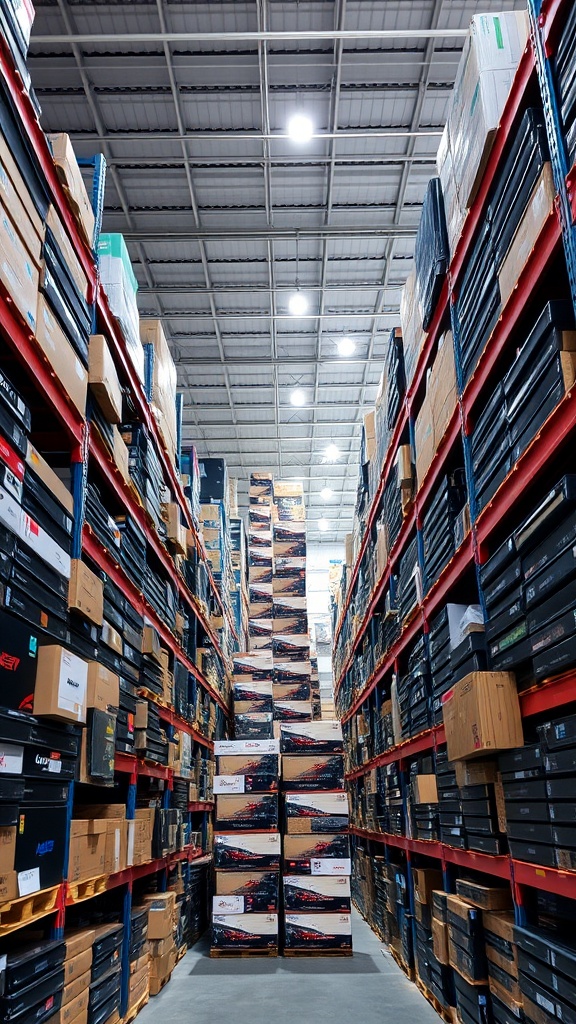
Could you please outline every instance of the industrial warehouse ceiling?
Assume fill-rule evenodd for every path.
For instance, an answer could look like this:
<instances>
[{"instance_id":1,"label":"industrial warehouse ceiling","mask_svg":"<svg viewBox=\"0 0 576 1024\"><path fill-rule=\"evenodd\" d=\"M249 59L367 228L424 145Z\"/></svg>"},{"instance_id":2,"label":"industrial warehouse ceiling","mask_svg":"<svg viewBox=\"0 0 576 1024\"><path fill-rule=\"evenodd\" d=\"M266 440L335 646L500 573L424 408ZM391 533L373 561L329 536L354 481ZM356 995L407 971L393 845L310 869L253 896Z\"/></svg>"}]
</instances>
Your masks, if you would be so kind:
<instances>
[{"instance_id":1,"label":"industrial warehouse ceiling","mask_svg":"<svg viewBox=\"0 0 576 1024\"><path fill-rule=\"evenodd\" d=\"M249 471L260 468L304 480L311 540L337 541L350 530L357 491L360 434L363 415L374 403L389 330L397 324L401 287L412 266L415 234L427 181L435 172L435 157L466 29L474 13L525 8L523 0L261 0L221 2L35 0L36 18L29 62L46 131L68 131L80 156L104 152L108 171L103 229L125 234L138 279L140 313L161 318L174 355L184 399L184 441L195 443L201 455L225 456L245 506ZM294 140L288 129L295 114L310 119L313 138ZM296 291L307 301L306 314L294 317L288 304ZM326 461L327 445L338 448L337 462Z\"/></svg>"}]
</instances>

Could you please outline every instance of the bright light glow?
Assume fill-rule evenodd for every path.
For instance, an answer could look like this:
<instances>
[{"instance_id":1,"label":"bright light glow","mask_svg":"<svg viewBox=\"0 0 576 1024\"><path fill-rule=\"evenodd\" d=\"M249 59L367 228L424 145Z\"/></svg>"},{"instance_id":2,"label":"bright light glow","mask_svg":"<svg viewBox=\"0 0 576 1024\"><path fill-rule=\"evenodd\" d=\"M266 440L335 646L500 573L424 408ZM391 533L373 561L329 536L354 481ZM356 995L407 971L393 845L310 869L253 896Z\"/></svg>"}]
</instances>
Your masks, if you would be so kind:
<instances>
[{"instance_id":1,"label":"bright light glow","mask_svg":"<svg viewBox=\"0 0 576 1024\"><path fill-rule=\"evenodd\" d=\"M323 501L327 501L331 499L333 495L333 491L330 487L326 487L321 490L320 495Z\"/></svg>"},{"instance_id":2,"label":"bright light glow","mask_svg":"<svg viewBox=\"0 0 576 1024\"><path fill-rule=\"evenodd\" d=\"M332 463L337 462L340 457L340 450L337 445L333 444L329 444L326 448L324 452L324 456L326 461Z\"/></svg>"},{"instance_id":3,"label":"bright light glow","mask_svg":"<svg viewBox=\"0 0 576 1024\"><path fill-rule=\"evenodd\" d=\"M288 303L289 311L291 315L296 317L305 315L308 309L308 300L305 294L298 290L290 296Z\"/></svg>"},{"instance_id":4,"label":"bright light glow","mask_svg":"<svg viewBox=\"0 0 576 1024\"><path fill-rule=\"evenodd\" d=\"M313 134L313 125L311 120L306 114L294 114L288 124L288 134L291 139L297 143L304 143L309 142Z\"/></svg>"},{"instance_id":5,"label":"bright light glow","mask_svg":"<svg viewBox=\"0 0 576 1024\"><path fill-rule=\"evenodd\" d=\"M320 532L327 532L329 528L329 522L326 518L322 518L318 520L318 528Z\"/></svg>"},{"instance_id":6,"label":"bright light glow","mask_svg":"<svg viewBox=\"0 0 576 1024\"><path fill-rule=\"evenodd\" d=\"M345 336L338 344L338 349L339 355L345 358L350 357L353 355L356 349L356 345L355 341L351 338Z\"/></svg>"},{"instance_id":7,"label":"bright light glow","mask_svg":"<svg viewBox=\"0 0 576 1024\"><path fill-rule=\"evenodd\" d=\"M301 389L295 389L290 396L290 401L293 406L300 407L304 406L306 403L306 396L305 392Z\"/></svg>"}]
</instances>

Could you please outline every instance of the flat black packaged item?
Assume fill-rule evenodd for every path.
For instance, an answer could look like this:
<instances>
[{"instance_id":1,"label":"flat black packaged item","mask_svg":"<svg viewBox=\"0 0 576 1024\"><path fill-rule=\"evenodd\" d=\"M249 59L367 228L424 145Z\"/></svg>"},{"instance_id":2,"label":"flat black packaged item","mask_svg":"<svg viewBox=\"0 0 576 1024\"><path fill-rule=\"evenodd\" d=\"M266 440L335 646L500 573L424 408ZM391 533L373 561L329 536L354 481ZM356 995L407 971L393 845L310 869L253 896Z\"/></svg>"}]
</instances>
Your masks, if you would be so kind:
<instances>
[{"instance_id":1,"label":"flat black packaged item","mask_svg":"<svg viewBox=\"0 0 576 1024\"><path fill-rule=\"evenodd\" d=\"M23 432L27 434L31 431L32 423L30 410L19 393L2 370L0 368L0 405L4 405L9 411L12 417L17 420Z\"/></svg>"},{"instance_id":2,"label":"flat black packaged item","mask_svg":"<svg viewBox=\"0 0 576 1024\"><path fill-rule=\"evenodd\" d=\"M94 941L92 947L93 953L92 980L96 980L109 970L115 961L119 960L124 931L123 925L116 922L97 927ZM98 973L98 969L104 965L105 969Z\"/></svg>"},{"instance_id":3,"label":"flat black packaged item","mask_svg":"<svg viewBox=\"0 0 576 1024\"><path fill-rule=\"evenodd\" d=\"M3 1021L18 1021L25 1024L32 1020L37 1024L45 1019L49 1014L46 1009L51 1010L50 1000L54 998L56 993L61 994L64 984L64 966L60 967L48 973L44 973L25 987L20 988L0 997L0 1012Z\"/></svg>"},{"instance_id":4,"label":"flat black packaged item","mask_svg":"<svg viewBox=\"0 0 576 1024\"><path fill-rule=\"evenodd\" d=\"M43 805L22 807L19 820L19 825L16 840L15 871L37 871L38 888L43 889L60 884L62 880L66 847L66 828L67 812L66 805Z\"/></svg>"},{"instance_id":5,"label":"flat black packaged item","mask_svg":"<svg viewBox=\"0 0 576 1024\"><path fill-rule=\"evenodd\" d=\"M543 165L549 158L549 152L542 109L528 108L524 113L511 143L510 151L499 173L488 209L488 216L492 227L496 264L500 269L541 172Z\"/></svg>"},{"instance_id":6,"label":"flat black packaged item","mask_svg":"<svg viewBox=\"0 0 576 1024\"><path fill-rule=\"evenodd\" d=\"M556 862L554 848L547 845L542 845L520 840L508 839L510 853L513 859L527 862L548 867L556 867Z\"/></svg>"},{"instance_id":7,"label":"flat black packaged item","mask_svg":"<svg viewBox=\"0 0 576 1024\"><path fill-rule=\"evenodd\" d=\"M116 714L91 707L88 712L87 721L88 735L87 758L87 773L91 778L110 783L114 781L114 766L116 723Z\"/></svg>"},{"instance_id":8,"label":"flat black packaged item","mask_svg":"<svg viewBox=\"0 0 576 1024\"><path fill-rule=\"evenodd\" d=\"M523 558L528 549L540 543L555 527L576 506L576 475L565 475L546 495L536 508L514 532L514 542L517 550Z\"/></svg>"},{"instance_id":9,"label":"flat black packaged item","mask_svg":"<svg viewBox=\"0 0 576 1024\"><path fill-rule=\"evenodd\" d=\"M415 248L415 258L416 280L423 325L426 331L430 325L447 271L450 258L442 191L439 178L432 178L428 184L422 207Z\"/></svg>"},{"instance_id":10,"label":"flat black packaged item","mask_svg":"<svg viewBox=\"0 0 576 1024\"><path fill-rule=\"evenodd\" d=\"M28 595L22 587L16 585L11 581L1 589L0 597L3 607L18 616L34 629L38 629L44 636L61 643L67 642L67 619L61 617L50 608L44 607L35 598Z\"/></svg>"},{"instance_id":11,"label":"flat black packaged item","mask_svg":"<svg viewBox=\"0 0 576 1024\"><path fill-rule=\"evenodd\" d=\"M533 660L533 667L536 680L540 681L554 675L561 673L576 664L576 636L573 635L561 641L554 646L535 656Z\"/></svg>"},{"instance_id":12,"label":"flat black packaged item","mask_svg":"<svg viewBox=\"0 0 576 1024\"><path fill-rule=\"evenodd\" d=\"M89 989L89 1010L95 1010L110 999L120 989L121 979L121 963L118 962L102 976L96 980L91 982Z\"/></svg>"},{"instance_id":13,"label":"flat black packaged item","mask_svg":"<svg viewBox=\"0 0 576 1024\"><path fill-rule=\"evenodd\" d=\"M119 1009L121 996L120 987L118 987L114 994L105 1002L98 1007L93 1009L89 1008L88 1015L88 1024L103 1024Z\"/></svg>"},{"instance_id":14,"label":"flat black packaged item","mask_svg":"<svg viewBox=\"0 0 576 1024\"><path fill-rule=\"evenodd\" d=\"M0 991L3 996L7 996L31 985L42 973L55 971L65 960L65 943L61 940L48 940L43 942L24 945L15 952L7 955L4 967L0 971Z\"/></svg>"}]
</instances>

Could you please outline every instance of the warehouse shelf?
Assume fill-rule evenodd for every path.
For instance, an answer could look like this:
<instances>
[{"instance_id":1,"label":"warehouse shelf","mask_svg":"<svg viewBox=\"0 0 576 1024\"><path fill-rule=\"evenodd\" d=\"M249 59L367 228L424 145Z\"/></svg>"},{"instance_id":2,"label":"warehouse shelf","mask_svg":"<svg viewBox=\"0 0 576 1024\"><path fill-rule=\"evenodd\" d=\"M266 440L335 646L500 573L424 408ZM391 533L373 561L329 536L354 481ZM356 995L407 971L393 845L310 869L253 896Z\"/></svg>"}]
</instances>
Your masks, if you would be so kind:
<instances>
[{"instance_id":1,"label":"warehouse shelf","mask_svg":"<svg viewBox=\"0 0 576 1024\"><path fill-rule=\"evenodd\" d=\"M479 544L484 544L488 539L492 531L526 491L528 482L533 484L539 473L543 470L561 442L569 436L576 426L576 391L569 391L562 399L539 430L533 441L519 459L487 505L481 512L476 521L475 530Z\"/></svg>"},{"instance_id":2,"label":"warehouse shelf","mask_svg":"<svg viewBox=\"0 0 576 1024\"><path fill-rule=\"evenodd\" d=\"M530 38L520 60L499 124L483 175L479 189L465 220L462 231L451 260L449 272L451 291L453 292L460 278L464 264L470 252L476 231L483 219L488 195L498 171L511 132L521 113L524 99L531 82L536 82L536 69L534 49Z\"/></svg>"},{"instance_id":3,"label":"warehouse shelf","mask_svg":"<svg viewBox=\"0 0 576 1024\"><path fill-rule=\"evenodd\" d=\"M171 853L162 858L157 858L143 864L134 865L109 875L102 876L105 883L105 891L125 885L163 870L169 869L178 863L186 861L190 863L206 859L206 863L210 858L203 852L192 845L182 850ZM80 887L85 883L81 882L75 883L63 883L65 903L66 906L73 906L92 898L99 893L74 897L71 890Z\"/></svg>"},{"instance_id":4,"label":"warehouse shelf","mask_svg":"<svg viewBox=\"0 0 576 1024\"><path fill-rule=\"evenodd\" d=\"M395 762L411 758L418 754L433 750L438 746L446 742L444 726L438 725L419 733L419 734L389 748L346 774L346 778L350 780L358 778L376 768Z\"/></svg>"},{"instance_id":5,"label":"warehouse shelf","mask_svg":"<svg viewBox=\"0 0 576 1024\"><path fill-rule=\"evenodd\" d=\"M576 670L572 670L562 675L551 679L538 686L519 694L520 705L523 717L547 713L559 707L576 702Z\"/></svg>"},{"instance_id":6,"label":"warehouse shelf","mask_svg":"<svg viewBox=\"0 0 576 1024\"><path fill-rule=\"evenodd\" d=\"M160 719L172 726L176 729L188 733L197 742L205 746L209 749L213 749L213 742L208 739L188 722L174 711L160 704L156 704Z\"/></svg>"},{"instance_id":7,"label":"warehouse shelf","mask_svg":"<svg viewBox=\"0 0 576 1024\"><path fill-rule=\"evenodd\" d=\"M167 766L151 763L138 758L136 755L119 752L115 753L115 771L129 774L133 777L139 776L160 779L166 781L170 780L172 776L172 769Z\"/></svg>"},{"instance_id":8,"label":"warehouse shelf","mask_svg":"<svg viewBox=\"0 0 576 1024\"><path fill-rule=\"evenodd\" d=\"M216 649L220 651L218 641L205 615L201 612L193 595L179 575L167 550L160 540L155 528L149 521L145 510L139 503L131 487L126 481L108 453L100 437L90 431L90 454L94 457L99 469L114 492L120 492L123 501L129 513L136 521L145 534L148 543L161 563L169 579L177 588L210 638Z\"/></svg>"},{"instance_id":9,"label":"warehouse shelf","mask_svg":"<svg viewBox=\"0 0 576 1024\"><path fill-rule=\"evenodd\" d=\"M194 813L199 812L203 812L212 810L215 802L212 800L208 801L200 801L190 802L188 805L188 811Z\"/></svg>"},{"instance_id":10,"label":"warehouse shelf","mask_svg":"<svg viewBox=\"0 0 576 1024\"><path fill-rule=\"evenodd\" d=\"M351 826L351 832L358 837L400 849L406 852L417 854L439 860L444 864L448 863L496 877L511 880L511 859L508 855L494 856L452 847L439 841L421 840L363 829L356 826ZM576 873L573 880L576 886Z\"/></svg>"},{"instance_id":11,"label":"warehouse shelf","mask_svg":"<svg viewBox=\"0 0 576 1024\"><path fill-rule=\"evenodd\" d=\"M561 227L557 206L554 207L540 235L538 241L521 272L514 290L502 312L498 321L478 361L475 371L463 391L462 400L466 430L468 431L470 418L477 399L524 311L527 302L536 289L542 275L555 253L560 252L562 239Z\"/></svg>"},{"instance_id":12,"label":"warehouse shelf","mask_svg":"<svg viewBox=\"0 0 576 1024\"><path fill-rule=\"evenodd\" d=\"M450 561L444 568L439 578L423 598L422 604L427 616L432 616L440 604L446 600L450 590L467 567L473 564L474 554L473 533L470 531L465 538Z\"/></svg>"},{"instance_id":13,"label":"warehouse shelf","mask_svg":"<svg viewBox=\"0 0 576 1024\"><path fill-rule=\"evenodd\" d=\"M98 566L105 571L128 599L138 613L146 617L153 625L169 648L195 677L225 712L229 711L227 703L219 692L213 689L198 669L188 658L169 629L160 619L157 613L138 590L120 566L91 530L88 524L84 524L83 533L83 550Z\"/></svg>"},{"instance_id":14,"label":"warehouse shelf","mask_svg":"<svg viewBox=\"0 0 576 1024\"><path fill-rule=\"evenodd\" d=\"M576 899L576 872L567 871L535 865L517 860L512 860L512 867L514 882L518 885L523 885L571 899Z\"/></svg>"}]
</instances>

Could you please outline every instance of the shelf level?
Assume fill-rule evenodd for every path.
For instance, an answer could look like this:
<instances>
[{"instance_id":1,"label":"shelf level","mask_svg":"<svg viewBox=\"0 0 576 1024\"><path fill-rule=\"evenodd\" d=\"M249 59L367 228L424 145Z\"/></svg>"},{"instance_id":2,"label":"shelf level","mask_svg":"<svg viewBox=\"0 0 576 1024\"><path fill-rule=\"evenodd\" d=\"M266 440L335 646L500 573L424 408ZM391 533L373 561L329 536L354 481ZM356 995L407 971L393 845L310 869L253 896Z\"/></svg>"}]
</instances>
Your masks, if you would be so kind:
<instances>
[{"instance_id":1,"label":"shelf level","mask_svg":"<svg viewBox=\"0 0 576 1024\"><path fill-rule=\"evenodd\" d=\"M446 742L444 725L437 725L375 756L364 764L347 773L346 778L352 780L358 778L376 768L398 761L410 758L420 753L432 750L436 747Z\"/></svg>"},{"instance_id":2,"label":"shelf level","mask_svg":"<svg viewBox=\"0 0 576 1024\"><path fill-rule=\"evenodd\" d=\"M405 851L439 860L444 864L448 863L457 865L468 870L472 870L504 879L511 880L511 859L507 856L493 856L455 848L438 841L421 840L366 830L355 826L351 826L350 832L360 838L401 849ZM576 886L576 873L574 879Z\"/></svg>"}]
</instances>

